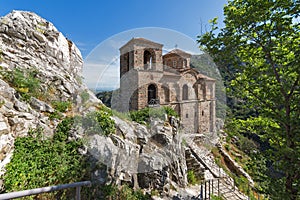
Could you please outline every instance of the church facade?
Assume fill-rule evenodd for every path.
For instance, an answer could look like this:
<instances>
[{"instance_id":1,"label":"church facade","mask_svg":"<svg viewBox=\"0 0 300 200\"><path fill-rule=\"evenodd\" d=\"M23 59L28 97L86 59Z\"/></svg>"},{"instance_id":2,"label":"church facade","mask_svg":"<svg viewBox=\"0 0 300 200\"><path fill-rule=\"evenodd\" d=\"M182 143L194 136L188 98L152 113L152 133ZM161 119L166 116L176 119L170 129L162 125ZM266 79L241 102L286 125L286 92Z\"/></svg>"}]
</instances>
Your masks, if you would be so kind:
<instances>
[{"instance_id":1,"label":"church facade","mask_svg":"<svg viewBox=\"0 0 300 200\"><path fill-rule=\"evenodd\" d=\"M182 126L185 132L195 133L215 132L215 80L200 73L196 70L190 67L190 63L191 55L177 48L163 55L162 50L163 45L143 38L133 38L120 48L120 86L118 104L118 111L138 110L147 107L166 106L170 106L179 114Z\"/></svg>"}]
</instances>

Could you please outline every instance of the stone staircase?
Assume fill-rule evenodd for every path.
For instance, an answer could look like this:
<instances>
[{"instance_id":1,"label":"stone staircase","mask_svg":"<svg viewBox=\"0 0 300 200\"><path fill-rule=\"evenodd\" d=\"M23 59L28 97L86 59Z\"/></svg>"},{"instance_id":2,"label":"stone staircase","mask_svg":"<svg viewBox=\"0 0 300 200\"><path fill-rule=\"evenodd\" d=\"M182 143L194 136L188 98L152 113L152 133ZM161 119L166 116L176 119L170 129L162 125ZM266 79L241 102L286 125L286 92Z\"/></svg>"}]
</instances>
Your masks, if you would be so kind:
<instances>
[{"instance_id":1,"label":"stone staircase","mask_svg":"<svg viewBox=\"0 0 300 200\"><path fill-rule=\"evenodd\" d=\"M200 180L204 180L205 168L203 166L193 154L190 149L191 148L187 148L185 151L186 163L187 169L193 171L196 177Z\"/></svg>"},{"instance_id":2,"label":"stone staircase","mask_svg":"<svg viewBox=\"0 0 300 200\"><path fill-rule=\"evenodd\" d=\"M208 194L217 196L221 195L224 199L229 200L247 200L248 198L247 196L240 192L234 183L234 180L226 174L226 172L215 163L214 158L210 151L201 145L197 145L193 140L187 140L187 146L189 150L186 150L186 152L191 153L190 157L192 157L197 160L197 164L198 163L207 171L211 174L210 179L206 179L199 190L199 194L198 198L202 197L202 199L210 199ZM206 198L204 197L206 193Z\"/></svg>"}]
</instances>

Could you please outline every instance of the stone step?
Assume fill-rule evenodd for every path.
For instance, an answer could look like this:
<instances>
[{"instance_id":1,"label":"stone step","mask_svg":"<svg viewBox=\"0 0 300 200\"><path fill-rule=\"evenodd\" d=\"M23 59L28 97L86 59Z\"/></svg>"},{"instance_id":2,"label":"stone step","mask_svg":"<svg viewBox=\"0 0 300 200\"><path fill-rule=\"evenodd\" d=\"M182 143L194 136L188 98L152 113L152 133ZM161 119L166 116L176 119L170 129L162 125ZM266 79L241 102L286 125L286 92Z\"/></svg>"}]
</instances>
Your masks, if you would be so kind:
<instances>
[{"instance_id":1,"label":"stone step","mask_svg":"<svg viewBox=\"0 0 300 200\"><path fill-rule=\"evenodd\" d=\"M219 193L223 195L224 199L229 200L245 200L248 198L243 194L235 187L234 188L234 183L232 179L225 172L225 171L217 166L214 160L210 155L210 151L207 150L202 148L197 145L192 141L188 141L188 144L191 150L187 150L186 153L187 157L190 159L188 162L195 160L199 163L204 163L206 167L208 167L210 172L211 172L218 177L227 177L225 178L219 179L219 187L218 185L218 181L211 182L210 188L210 192L214 191L213 192L213 194L218 195L218 187L219 189ZM209 192L209 188L207 184L206 191L208 195ZM193 164L189 163L189 166L193 166ZM197 156L192 155L195 153ZM204 195L204 191L202 191L203 193ZM203 190L205 190L204 187ZM194 153L191 152L193 151Z\"/></svg>"}]
</instances>

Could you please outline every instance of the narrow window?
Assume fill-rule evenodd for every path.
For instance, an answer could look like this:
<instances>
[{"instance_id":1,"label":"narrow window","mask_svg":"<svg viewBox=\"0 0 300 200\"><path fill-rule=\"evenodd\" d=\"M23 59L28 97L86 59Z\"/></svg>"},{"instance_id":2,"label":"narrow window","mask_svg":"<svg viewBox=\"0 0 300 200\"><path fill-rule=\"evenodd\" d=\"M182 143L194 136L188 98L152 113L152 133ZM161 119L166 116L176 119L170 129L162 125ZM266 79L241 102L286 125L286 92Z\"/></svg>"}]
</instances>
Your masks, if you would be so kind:
<instances>
[{"instance_id":1,"label":"narrow window","mask_svg":"<svg viewBox=\"0 0 300 200\"><path fill-rule=\"evenodd\" d=\"M182 100L188 100L188 86L186 84L183 86L182 93Z\"/></svg>"},{"instance_id":2,"label":"narrow window","mask_svg":"<svg viewBox=\"0 0 300 200\"><path fill-rule=\"evenodd\" d=\"M156 93L157 93L156 90L156 86L154 84L150 84L148 87L148 103L153 102L155 102L157 98Z\"/></svg>"},{"instance_id":3,"label":"narrow window","mask_svg":"<svg viewBox=\"0 0 300 200\"><path fill-rule=\"evenodd\" d=\"M173 67L176 68L177 66L177 61L174 60L173 63Z\"/></svg>"},{"instance_id":4,"label":"narrow window","mask_svg":"<svg viewBox=\"0 0 300 200\"><path fill-rule=\"evenodd\" d=\"M130 67L129 68L130 63L129 56L129 51L126 55L126 62L127 60L126 64L127 64L126 68L126 72L128 72Z\"/></svg>"},{"instance_id":5,"label":"narrow window","mask_svg":"<svg viewBox=\"0 0 300 200\"><path fill-rule=\"evenodd\" d=\"M150 68L151 70L152 64L152 57L151 53L147 50L145 50L144 53L144 63L145 69L146 69Z\"/></svg>"},{"instance_id":6,"label":"narrow window","mask_svg":"<svg viewBox=\"0 0 300 200\"><path fill-rule=\"evenodd\" d=\"M166 85L164 88L165 102L170 102L170 92L168 87Z\"/></svg>"}]
</instances>

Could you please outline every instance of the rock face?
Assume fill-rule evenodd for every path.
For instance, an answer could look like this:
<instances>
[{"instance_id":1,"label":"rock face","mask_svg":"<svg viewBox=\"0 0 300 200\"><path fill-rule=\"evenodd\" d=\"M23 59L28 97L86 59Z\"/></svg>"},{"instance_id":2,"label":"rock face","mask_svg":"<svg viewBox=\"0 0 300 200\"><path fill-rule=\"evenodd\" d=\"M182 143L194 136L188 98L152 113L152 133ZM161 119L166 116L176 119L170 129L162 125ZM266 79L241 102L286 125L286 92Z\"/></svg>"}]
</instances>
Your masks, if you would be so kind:
<instances>
[{"instance_id":1,"label":"rock face","mask_svg":"<svg viewBox=\"0 0 300 200\"><path fill-rule=\"evenodd\" d=\"M92 93L88 91L86 86L81 83L81 74L83 62L80 52L77 47L53 26L54 25L34 13L21 11L14 11L0 19L0 71L12 74L14 70L19 69L24 71L33 69L37 71L36 78L40 79L39 97L31 97L28 103L23 101L17 91L6 82L2 75L0 77L0 177L4 172L4 167L9 161L13 151L14 138L26 135L29 129L40 127L44 129L46 135L51 135L58 121L49 119L49 115L53 114L55 110L51 107L51 102L56 101L62 102L67 101L72 102L72 108L67 112L88 112L92 107L85 109L81 97L83 93L89 94L88 100L90 105L101 103Z\"/></svg>"},{"instance_id":2,"label":"rock face","mask_svg":"<svg viewBox=\"0 0 300 200\"><path fill-rule=\"evenodd\" d=\"M131 123L123 121L116 117L113 117L117 128L117 133L113 134L108 137L94 135L89 138L89 152L98 160L103 164L108 167L107 175L110 183L119 184L126 182L136 188L138 187L150 190L156 190L162 192L168 192L172 184L175 187L185 187L187 184L187 179L186 177L187 169L185 157L185 150L181 144L180 135L174 135L171 127L163 126L163 122L159 120L155 120L156 124L149 129L137 123ZM103 174L98 176L98 183L103 179Z\"/></svg>"},{"instance_id":3,"label":"rock face","mask_svg":"<svg viewBox=\"0 0 300 200\"><path fill-rule=\"evenodd\" d=\"M1 66L3 69L12 70L17 67L26 69L37 68L39 72L38 75L44 81L42 85L45 92L46 90L52 89L53 97L58 98L61 100L68 100L73 97L74 94L87 88L82 88L81 77L82 65L83 63L80 51L78 49L71 41L66 38L49 22L33 13L18 11L13 11L13 12L0 19L0 34Z\"/></svg>"}]
</instances>

